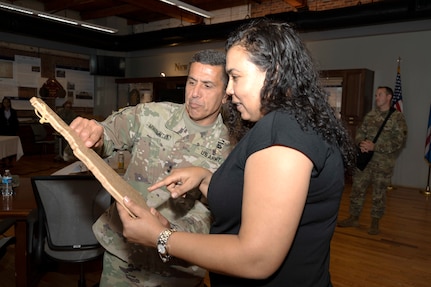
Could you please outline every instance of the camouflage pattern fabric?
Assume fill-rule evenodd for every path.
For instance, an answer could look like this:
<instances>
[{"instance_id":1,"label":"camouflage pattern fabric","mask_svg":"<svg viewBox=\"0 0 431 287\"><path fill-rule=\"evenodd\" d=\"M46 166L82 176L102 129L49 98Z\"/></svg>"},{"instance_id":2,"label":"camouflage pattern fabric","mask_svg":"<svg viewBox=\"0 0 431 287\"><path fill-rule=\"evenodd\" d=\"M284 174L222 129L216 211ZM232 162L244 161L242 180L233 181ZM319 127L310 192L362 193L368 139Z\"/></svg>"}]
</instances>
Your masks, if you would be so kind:
<instances>
[{"instance_id":1,"label":"camouflage pattern fabric","mask_svg":"<svg viewBox=\"0 0 431 287\"><path fill-rule=\"evenodd\" d=\"M371 160L363 171L356 169L353 179L352 191L350 195L350 214L354 216L359 216L362 210L363 205L368 187L372 185L372 203L371 217L380 219L384 214L386 203L386 194L387 188L390 184L393 171L397 158L404 145L407 138L407 125L403 114L396 110L389 118L374 146L374 154ZM356 145L365 139L373 140L385 118L389 111L382 112L376 109L369 112L364 118L364 120L357 132L355 139Z\"/></svg>"},{"instance_id":2,"label":"camouflage pattern fabric","mask_svg":"<svg viewBox=\"0 0 431 287\"><path fill-rule=\"evenodd\" d=\"M123 109L113 114L100 124L104 127L104 156L112 156L116 149L130 151L132 156L123 178L146 198L148 205L156 207L171 223L177 230L200 233L208 233L211 221L211 214L205 205L193 199L196 204L182 208L182 203L176 204L169 200L170 194L165 190L148 193L147 188L152 184L166 176L174 168L185 167L193 165L204 167L212 171L216 170L229 154L231 147L228 137L228 132L220 115L213 126L204 128L197 126L191 127L184 105L169 103L147 103ZM185 280L189 286L196 286L202 279L205 274L205 270L177 260L163 264L156 250L138 245L127 243L122 234L122 226L114 203L97 221L93 226L94 233L101 244L109 253L105 253L105 261L111 263L103 267L102 281L111 283L105 286L124 286L120 285L111 285L112 281L125 282L128 275L121 271L122 278L118 277L120 270L110 270L121 264L112 262L123 261L122 268L126 267L138 270L141 274L133 286L182 286L181 280ZM190 285L190 278L194 278L196 285ZM171 285L172 277L175 277L175 285Z\"/></svg>"},{"instance_id":3,"label":"camouflage pattern fabric","mask_svg":"<svg viewBox=\"0 0 431 287\"><path fill-rule=\"evenodd\" d=\"M183 272L177 271L177 272L172 268L161 268L157 271L151 270L144 266L130 264L107 252L105 252L103 262L103 274L100 281L99 286L124 287L187 287L203 287L204 285L202 278L206 274L204 272L199 276L193 276ZM158 258L153 257L155 260L162 261ZM198 268L202 271L204 269Z\"/></svg>"}]
</instances>

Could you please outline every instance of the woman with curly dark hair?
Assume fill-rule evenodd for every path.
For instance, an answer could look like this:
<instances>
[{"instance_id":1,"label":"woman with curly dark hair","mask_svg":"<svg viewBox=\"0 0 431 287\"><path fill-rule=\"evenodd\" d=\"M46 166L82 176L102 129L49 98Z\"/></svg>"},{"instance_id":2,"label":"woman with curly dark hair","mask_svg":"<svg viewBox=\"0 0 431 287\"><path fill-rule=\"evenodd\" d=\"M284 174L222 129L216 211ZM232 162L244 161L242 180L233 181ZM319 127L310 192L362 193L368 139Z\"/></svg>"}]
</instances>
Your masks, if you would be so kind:
<instances>
[{"instance_id":1,"label":"woman with curly dark hair","mask_svg":"<svg viewBox=\"0 0 431 287\"><path fill-rule=\"evenodd\" d=\"M164 186L170 191L173 197L181 196L194 187L198 187L206 195L214 218L209 235L181 232L160 223L160 215L154 208L149 212L137 206L126 198L124 203L138 218L131 218L125 208L119 207L120 216L124 225L123 233L129 241L157 248L160 256L166 262L174 256L210 270L211 286L332 286L329 273L330 247L344 185L344 173L353 167L355 150L347 131L336 117L327 100L327 95L319 83L318 74L306 49L295 32L288 24L269 20L252 21L233 33L226 42L228 83L227 92L243 120L256 123L240 141L225 161L214 174L202 168L197 167L175 170L162 181L152 186L150 190Z\"/></svg>"}]
</instances>

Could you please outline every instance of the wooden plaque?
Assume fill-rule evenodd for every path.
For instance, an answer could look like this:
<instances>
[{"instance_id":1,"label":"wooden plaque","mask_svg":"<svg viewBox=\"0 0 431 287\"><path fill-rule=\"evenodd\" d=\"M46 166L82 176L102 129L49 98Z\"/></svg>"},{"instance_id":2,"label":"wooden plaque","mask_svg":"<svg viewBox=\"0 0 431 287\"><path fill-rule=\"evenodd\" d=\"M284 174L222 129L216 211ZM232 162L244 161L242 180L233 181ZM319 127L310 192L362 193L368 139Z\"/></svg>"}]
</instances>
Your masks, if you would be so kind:
<instances>
[{"instance_id":1,"label":"wooden plaque","mask_svg":"<svg viewBox=\"0 0 431 287\"><path fill-rule=\"evenodd\" d=\"M75 156L83 162L87 167L101 183L106 190L114 197L114 199L124 206L123 202L123 198L127 196L136 203L148 209L148 207L143 196L131 186L104 161L94 150L87 148L83 142L73 130L42 100L34 96L30 101L34 108L36 113L40 118L40 123L48 123L67 140ZM132 217L136 217L130 210L125 207Z\"/></svg>"}]
</instances>

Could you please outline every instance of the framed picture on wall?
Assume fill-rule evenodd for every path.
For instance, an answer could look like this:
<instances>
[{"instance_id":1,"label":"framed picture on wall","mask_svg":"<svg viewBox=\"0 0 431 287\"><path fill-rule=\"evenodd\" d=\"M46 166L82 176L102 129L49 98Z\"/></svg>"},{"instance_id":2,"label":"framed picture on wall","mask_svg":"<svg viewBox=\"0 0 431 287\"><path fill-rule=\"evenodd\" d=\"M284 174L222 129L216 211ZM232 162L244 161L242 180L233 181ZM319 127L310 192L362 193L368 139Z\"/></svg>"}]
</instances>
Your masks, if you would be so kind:
<instances>
[{"instance_id":1,"label":"framed picture on wall","mask_svg":"<svg viewBox=\"0 0 431 287\"><path fill-rule=\"evenodd\" d=\"M0 60L0 78L7 78L12 79L13 77L13 61L4 61Z\"/></svg>"}]
</instances>

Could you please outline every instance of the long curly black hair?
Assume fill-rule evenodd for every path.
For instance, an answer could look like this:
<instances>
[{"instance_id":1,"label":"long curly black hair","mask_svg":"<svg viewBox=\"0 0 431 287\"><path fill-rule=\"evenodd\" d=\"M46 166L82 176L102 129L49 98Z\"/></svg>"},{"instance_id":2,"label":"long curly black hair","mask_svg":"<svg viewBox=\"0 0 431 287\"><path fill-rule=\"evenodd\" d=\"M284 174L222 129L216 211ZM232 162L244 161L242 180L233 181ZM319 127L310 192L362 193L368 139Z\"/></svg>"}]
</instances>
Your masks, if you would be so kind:
<instances>
[{"instance_id":1,"label":"long curly black hair","mask_svg":"<svg viewBox=\"0 0 431 287\"><path fill-rule=\"evenodd\" d=\"M223 104L221 110L221 114L223 118L223 121L228 129L230 141L232 145L237 144L246 133L253 127L254 123L249 121L242 120L240 112L237 110L236 105L232 104L232 98L229 96L227 102Z\"/></svg>"},{"instance_id":2,"label":"long curly black hair","mask_svg":"<svg viewBox=\"0 0 431 287\"><path fill-rule=\"evenodd\" d=\"M344 125L336 116L328 101L328 95L320 83L319 74L307 49L295 31L288 23L267 19L260 19L250 21L239 28L230 35L225 46L227 52L231 47L239 45L248 52L249 60L266 73L266 78L261 91L261 111L264 115L272 111L282 109L286 110L293 114L303 130L312 129L322 136L326 142L339 146L342 153L346 170L352 171L354 166L356 150L351 137Z\"/></svg>"}]
</instances>

